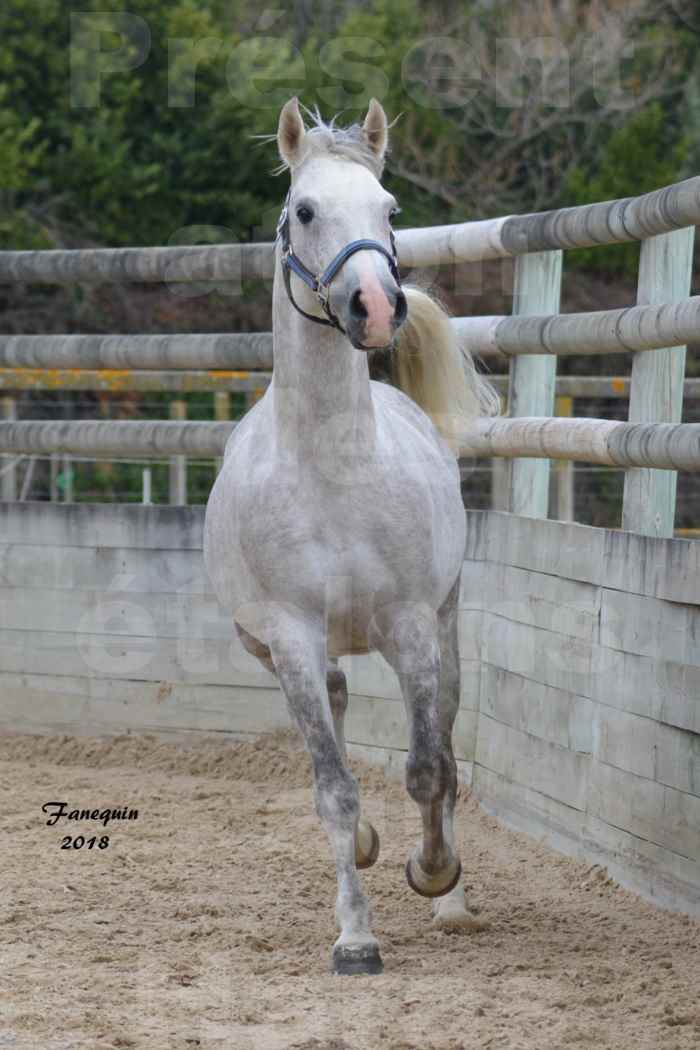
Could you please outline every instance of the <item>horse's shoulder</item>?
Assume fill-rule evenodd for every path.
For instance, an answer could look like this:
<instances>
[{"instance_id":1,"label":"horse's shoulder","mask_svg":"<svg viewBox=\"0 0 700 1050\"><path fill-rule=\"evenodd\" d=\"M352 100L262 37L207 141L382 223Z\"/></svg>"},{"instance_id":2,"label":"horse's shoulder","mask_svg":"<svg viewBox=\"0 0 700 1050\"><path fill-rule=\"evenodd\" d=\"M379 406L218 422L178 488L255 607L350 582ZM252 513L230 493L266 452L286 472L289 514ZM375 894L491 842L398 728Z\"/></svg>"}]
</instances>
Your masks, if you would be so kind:
<instances>
[{"instance_id":1,"label":"horse's shoulder","mask_svg":"<svg viewBox=\"0 0 700 1050\"><path fill-rule=\"evenodd\" d=\"M372 382L372 392L376 403L395 420L399 419L421 433L421 435L442 448L444 442L430 417L415 401L397 387L383 382Z\"/></svg>"},{"instance_id":2,"label":"horse's shoulder","mask_svg":"<svg viewBox=\"0 0 700 1050\"><path fill-rule=\"evenodd\" d=\"M382 406L391 411L397 412L428 429L432 426L430 419L421 407L401 390L392 384L381 381L371 381L371 387L373 396Z\"/></svg>"}]
</instances>

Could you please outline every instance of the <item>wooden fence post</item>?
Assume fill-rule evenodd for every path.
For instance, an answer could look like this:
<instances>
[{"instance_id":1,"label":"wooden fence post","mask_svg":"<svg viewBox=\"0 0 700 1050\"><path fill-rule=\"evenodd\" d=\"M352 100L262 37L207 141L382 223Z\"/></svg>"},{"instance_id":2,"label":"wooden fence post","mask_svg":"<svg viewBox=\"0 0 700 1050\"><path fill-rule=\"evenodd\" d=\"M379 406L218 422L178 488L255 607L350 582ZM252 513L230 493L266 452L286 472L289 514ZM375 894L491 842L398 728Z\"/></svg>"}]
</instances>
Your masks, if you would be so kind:
<instances>
[{"instance_id":1,"label":"wooden fence post","mask_svg":"<svg viewBox=\"0 0 700 1050\"><path fill-rule=\"evenodd\" d=\"M186 457L178 455L170 458L169 471L169 502L173 505L187 505L187 462ZM170 404L170 419L175 420L187 420L187 406L184 400L173 400Z\"/></svg>"},{"instance_id":2,"label":"wooden fence post","mask_svg":"<svg viewBox=\"0 0 700 1050\"><path fill-rule=\"evenodd\" d=\"M214 415L216 421L228 421L230 418L230 394L225 391L220 391L214 393ZM223 464L223 457L216 458L216 472L219 473Z\"/></svg>"},{"instance_id":3,"label":"wooden fence post","mask_svg":"<svg viewBox=\"0 0 700 1050\"><path fill-rule=\"evenodd\" d=\"M518 256L515 265L513 315L553 314L559 311L562 268L562 250L554 250ZM510 416L553 416L556 373L556 355L521 355L513 358L510 364L508 410ZM540 518L547 518L550 463L549 459L515 459L511 466L510 504L509 508L512 513Z\"/></svg>"},{"instance_id":4,"label":"wooden fence post","mask_svg":"<svg viewBox=\"0 0 700 1050\"><path fill-rule=\"evenodd\" d=\"M11 458L5 463L1 480L2 481L0 494L3 501L16 501L17 497L17 477L16 466ZM7 421L12 421L16 420L16 403L14 397L2 397L2 418Z\"/></svg>"},{"instance_id":5,"label":"wooden fence post","mask_svg":"<svg viewBox=\"0 0 700 1050\"><path fill-rule=\"evenodd\" d=\"M19 496L19 501L23 502L29 499L31 491L37 459L33 454L26 459L26 467Z\"/></svg>"},{"instance_id":6,"label":"wooden fence post","mask_svg":"<svg viewBox=\"0 0 700 1050\"><path fill-rule=\"evenodd\" d=\"M150 465L142 468L142 504L147 505L152 505L152 469Z\"/></svg>"},{"instance_id":7,"label":"wooden fence post","mask_svg":"<svg viewBox=\"0 0 700 1050\"><path fill-rule=\"evenodd\" d=\"M511 461L502 457L493 457L491 461L491 509L497 511L508 511L510 502L510 471Z\"/></svg>"},{"instance_id":8,"label":"wooden fence post","mask_svg":"<svg viewBox=\"0 0 700 1050\"><path fill-rule=\"evenodd\" d=\"M629 410L629 422L677 422L681 421L686 346L636 352L632 364ZM694 226L648 238L641 243L637 304L669 303L689 296L693 256ZM677 472L673 471L631 467L625 474L622 525L624 530L660 537L673 537L675 513Z\"/></svg>"},{"instance_id":9,"label":"wooden fence post","mask_svg":"<svg viewBox=\"0 0 700 1050\"><path fill-rule=\"evenodd\" d=\"M62 471L64 482L63 496L64 502L69 503L74 502L74 475L72 463L72 459L68 456L64 455L62 458Z\"/></svg>"},{"instance_id":10,"label":"wooden fence post","mask_svg":"<svg viewBox=\"0 0 700 1050\"><path fill-rule=\"evenodd\" d=\"M60 469L60 455L57 453L51 453L50 458L50 498L51 502L58 502L59 498L59 490L57 482Z\"/></svg>"},{"instance_id":11,"label":"wooden fence post","mask_svg":"<svg viewBox=\"0 0 700 1050\"><path fill-rule=\"evenodd\" d=\"M555 465L556 489L556 518L561 521L573 521L575 509L574 470L574 462L570 460L556 460ZM557 396L555 403L555 415L561 417L573 417L573 396Z\"/></svg>"}]
</instances>

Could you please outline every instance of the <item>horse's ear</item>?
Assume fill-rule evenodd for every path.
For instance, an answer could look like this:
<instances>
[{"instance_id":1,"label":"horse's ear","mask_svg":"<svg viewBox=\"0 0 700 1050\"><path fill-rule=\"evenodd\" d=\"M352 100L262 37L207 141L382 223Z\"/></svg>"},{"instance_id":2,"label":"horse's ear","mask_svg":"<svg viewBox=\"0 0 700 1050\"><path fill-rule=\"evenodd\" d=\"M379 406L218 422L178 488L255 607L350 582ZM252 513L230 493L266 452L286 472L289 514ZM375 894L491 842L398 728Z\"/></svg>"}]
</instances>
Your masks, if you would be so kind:
<instances>
[{"instance_id":1,"label":"horse's ear","mask_svg":"<svg viewBox=\"0 0 700 1050\"><path fill-rule=\"evenodd\" d=\"M300 113L298 100L296 96L288 101L283 107L280 114L277 137L279 153L283 161L291 168L295 165L299 158L302 143L306 130Z\"/></svg>"},{"instance_id":2,"label":"horse's ear","mask_svg":"<svg viewBox=\"0 0 700 1050\"><path fill-rule=\"evenodd\" d=\"M373 97L370 102L369 107L363 126L363 130L369 146L379 159L383 160L388 142L388 123L384 109L377 99Z\"/></svg>"}]
</instances>

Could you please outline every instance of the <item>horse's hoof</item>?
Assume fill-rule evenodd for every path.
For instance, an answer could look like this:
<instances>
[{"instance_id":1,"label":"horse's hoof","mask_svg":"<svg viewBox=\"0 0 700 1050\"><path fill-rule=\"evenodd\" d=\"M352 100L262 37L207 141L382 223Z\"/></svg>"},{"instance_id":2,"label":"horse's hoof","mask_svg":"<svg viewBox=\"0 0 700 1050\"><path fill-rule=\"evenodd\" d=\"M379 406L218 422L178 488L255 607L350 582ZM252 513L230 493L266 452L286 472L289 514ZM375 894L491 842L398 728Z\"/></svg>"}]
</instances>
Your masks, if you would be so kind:
<instances>
[{"instance_id":1,"label":"horse's hoof","mask_svg":"<svg viewBox=\"0 0 700 1050\"><path fill-rule=\"evenodd\" d=\"M489 928L489 922L485 920L472 915L463 908L455 908L437 912L432 920L432 926L447 933L474 933L481 932Z\"/></svg>"},{"instance_id":2,"label":"horse's hoof","mask_svg":"<svg viewBox=\"0 0 700 1050\"><path fill-rule=\"evenodd\" d=\"M406 875L407 881L412 890L423 897L432 898L443 896L449 893L458 883L461 873L461 864L459 858L455 856L443 871L435 875L430 875L424 872L414 855L410 857L406 865Z\"/></svg>"},{"instance_id":3,"label":"horse's hoof","mask_svg":"<svg viewBox=\"0 0 700 1050\"><path fill-rule=\"evenodd\" d=\"M371 867L377 861L380 850L380 840L378 834L372 824L367 820L359 819L355 847L355 860L356 868L361 870Z\"/></svg>"},{"instance_id":4,"label":"horse's hoof","mask_svg":"<svg viewBox=\"0 0 700 1050\"><path fill-rule=\"evenodd\" d=\"M332 970L335 974L344 975L360 975L364 974L371 975L381 974L384 968L377 945L365 946L351 946L341 945L334 947L332 961Z\"/></svg>"}]
</instances>

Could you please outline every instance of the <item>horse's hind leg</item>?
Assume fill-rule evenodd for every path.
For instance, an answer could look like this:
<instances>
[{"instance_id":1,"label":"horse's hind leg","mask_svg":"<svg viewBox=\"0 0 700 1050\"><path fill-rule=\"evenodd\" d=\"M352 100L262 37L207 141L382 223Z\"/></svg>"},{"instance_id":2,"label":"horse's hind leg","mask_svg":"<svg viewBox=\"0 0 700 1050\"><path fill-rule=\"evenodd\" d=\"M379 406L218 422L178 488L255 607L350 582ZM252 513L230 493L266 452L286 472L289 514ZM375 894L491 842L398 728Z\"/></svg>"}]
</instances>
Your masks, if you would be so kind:
<instances>
[{"instance_id":1,"label":"horse's hind leg","mask_svg":"<svg viewBox=\"0 0 700 1050\"><path fill-rule=\"evenodd\" d=\"M361 888L355 862L355 847L359 808L358 784L346 767L336 736L326 682L325 641L321 626L282 614L270 642L270 655L291 712L304 738L312 761L316 807L334 851L338 886L336 902L336 917L341 931L333 950L333 967L336 973L379 973L383 969L377 942L370 930L370 909Z\"/></svg>"},{"instance_id":2,"label":"horse's hind leg","mask_svg":"<svg viewBox=\"0 0 700 1050\"><path fill-rule=\"evenodd\" d=\"M443 833L446 841L454 850L454 813L457 789L457 770L452 743L452 733L460 701L460 669L458 639L458 602L460 586L459 576L448 597L438 613L438 635L441 658L439 705L443 752L449 772L443 807ZM459 881L448 894L433 901L434 923L442 928L467 927L474 928L481 925L467 910L463 885Z\"/></svg>"},{"instance_id":3,"label":"horse's hind leg","mask_svg":"<svg viewBox=\"0 0 700 1050\"><path fill-rule=\"evenodd\" d=\"M335 659L331 659L328 664L326 682L333 720L336 740L343 762L347 765L347 760L344 731L344 719L348 704L347 680L345 675ZM355 849L355 860L357 868L364 869L372 866L379 857L380 843L378 833L369 821L360 816L358 820Z\"/></svg>"}]
</instances>

